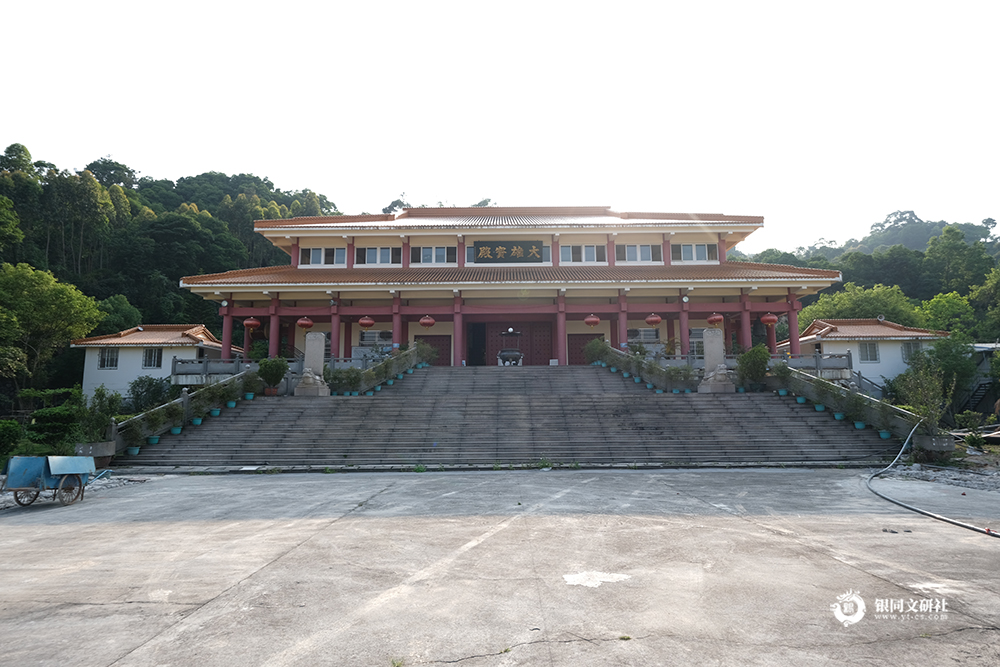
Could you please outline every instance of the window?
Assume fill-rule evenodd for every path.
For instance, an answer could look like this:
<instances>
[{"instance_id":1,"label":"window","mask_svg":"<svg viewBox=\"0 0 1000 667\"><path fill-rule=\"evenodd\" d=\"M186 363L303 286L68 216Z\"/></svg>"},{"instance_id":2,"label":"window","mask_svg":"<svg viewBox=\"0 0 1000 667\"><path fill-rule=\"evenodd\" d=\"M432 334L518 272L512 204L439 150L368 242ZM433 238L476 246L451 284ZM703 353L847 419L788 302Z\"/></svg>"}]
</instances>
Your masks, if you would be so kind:
<instances>
[{"instance_id":1,"label":"window","mask_svg":"<svg viewBox=\"0 0 1000 667\"><path fill-rule=\"evenodd\" d=\"M359 332L359 347L374 347L391 346L393 335L391 330L371 330Z\"/></svg>"},{"instance_id":2,"label":"window","mask_svg":"<svg viewBox=\"0 0 1000 667\"><path fill-rule=\"evenodd\" d=\"M662 262L662 246L657 244L651 245L615 245L616 262Z\"/></svg>"},{"instance_id":3,"label":"window","mask_svg":"<svg viewBox=\"0 0 1000 667\"><path fill-rule=\"evenodd\" d=\"M355 250L355 265L401 265L402 261L402 247L357 247Z\"/></svg>"},{"instance_id":4,"label":"window","mask_svg":"<svg viewBox=\"0 0 1000 667\"><path fill-rule=\"evenodd\" d=\"M671 244L671 257L672 261L718 261L718 248L717 244Z\"/></svg>"},{"instance_id":5,"label":"window","mask_svg":"<svg viewBox=\"0 0 1000 667\"><path fill-rule=\"evenodd\" d=\"M689 353L696 356L704 356L704 328L690 328L689 343Z\"/></svg>"},{"instance_id":6,"label":"window","mask_svg":"<svg viewBox=\"0 0 1000 667\"><path fill-rule=\"evenodd\" d=\"M878 342L859 342L859 360L862 362L879 362L878 346Z\"/></svg>"},{"instance_id":7,"label":"window","mask_svg":"<svg viewBox=\"0 0 1000 667\"><path fill-rule=\"evenodd\" d=\"M560 263L586 262L607 262L606 252L606 245L564 245L560 247Z\"/></svg>"},{"instance_id":8,"label":"window","mask_svg":"<svg viewBox=\"0 0 1000 667\"><path fill-rule=\"evenodd\" d=\"M657 344L660 340L660 330L657 328L641 328L637 329L627 329L627 339L629 343Z\"/></svg>"},{"instance_id":9,"label":"window","mask_svg":"<svg viewBox=\"0 0 1000 667\"><path fill-rule=\"evenodd\" d=\"M909 362L913 354L914 354L920 350L920 341L904 341L902 344L902 357L905 362Z\"/></svg>"},{"instance_id":10,"label":"window","mask_svg":"<svg viewBox=\"0 0 1000 667\"><path fill-rule=\"evenodd\" d=\"M411 264L457 264L457 246L411 246L410 251L410 260Z\"/></svg>"},{"instance_id":11,"label":"window","mask_svg":"<svg viewBox=\"0 0 1000 667\"><path fill-rule=\"evenodd\" d=\"M299 266L324 265L346 265L346 248L300 248Z\"/></svg>"},{"instance_id":12,"label":"window","mask_svg":"<svg viewBox=\"0 0 1000 667\"><path fill-rule=\"evenodd\" d=\"M117 369L118 365L118 356L119 350L116 348L100 348L99 352L98 369Z\"/></svg>"},{"instance_id":13,"label":"window","mask_svg":"<svg viewBox=\"0 0 1000 667\"><path fill-rule=\"evenodd\" d=\"M143 368L162 368L162 348L146 348L143 353Z\"/></svg>"}]
</instances>

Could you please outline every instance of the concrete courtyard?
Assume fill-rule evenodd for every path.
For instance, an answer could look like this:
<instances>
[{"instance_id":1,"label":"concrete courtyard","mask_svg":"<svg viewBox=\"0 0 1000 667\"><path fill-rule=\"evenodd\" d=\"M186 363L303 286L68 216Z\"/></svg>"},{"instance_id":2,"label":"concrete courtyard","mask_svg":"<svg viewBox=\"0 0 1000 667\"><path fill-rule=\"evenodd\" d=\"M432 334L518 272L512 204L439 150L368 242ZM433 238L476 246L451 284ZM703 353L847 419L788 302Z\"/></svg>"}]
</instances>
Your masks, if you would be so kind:
<instances>
[{"instance_id":1,"label":"concrete courtyard","mask_svg":"<svg viewBox=\"0 0 1000 667\"><path fill-rule=\"evenodd\" d=\"M602 471L359 474L170 475L127 487L89 490L83 503L65 507L41 498L32 507L0 510L0 660L6 665L152 666L225 665L463 665L1000 665L1000 540L917 515L877 498L865 488L861 470L788 470ZM920 481L878 480L875 487L904 501L981 526L1000 528L1000 494Z\"/></svg>"}]
</instances>

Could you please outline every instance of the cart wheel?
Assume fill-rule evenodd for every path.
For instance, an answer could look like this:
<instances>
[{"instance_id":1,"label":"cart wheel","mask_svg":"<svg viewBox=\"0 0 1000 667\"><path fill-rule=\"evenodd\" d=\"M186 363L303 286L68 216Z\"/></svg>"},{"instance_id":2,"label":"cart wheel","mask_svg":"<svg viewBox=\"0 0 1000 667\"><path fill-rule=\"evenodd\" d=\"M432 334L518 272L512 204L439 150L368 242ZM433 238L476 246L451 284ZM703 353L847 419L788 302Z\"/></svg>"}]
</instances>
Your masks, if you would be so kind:
<instances>
[{"instance_id":1,"label":"cart wheel","mask_svg":"<svg viewBox=\"0 0 1000 667\"><path fill-rule=\"evenodd\" d=\"M59 486L56 492L56 499L63 505L68 505L73 503L82 498L83 491L83 487L81 479L79 475L65 475L61 478Z\"/></svg>"},{"instance_id":2,"label":"cart wheel","mask_svg":"<svg viewBox=\"0 0 1000 667\"><path fill-rule=\"evenodd\" d=\"M13 493L15 502L21 506L29 506L36 500L39 495L40 491L36 489L32 490L15 490Z\"/></svg>"}]
</instances>

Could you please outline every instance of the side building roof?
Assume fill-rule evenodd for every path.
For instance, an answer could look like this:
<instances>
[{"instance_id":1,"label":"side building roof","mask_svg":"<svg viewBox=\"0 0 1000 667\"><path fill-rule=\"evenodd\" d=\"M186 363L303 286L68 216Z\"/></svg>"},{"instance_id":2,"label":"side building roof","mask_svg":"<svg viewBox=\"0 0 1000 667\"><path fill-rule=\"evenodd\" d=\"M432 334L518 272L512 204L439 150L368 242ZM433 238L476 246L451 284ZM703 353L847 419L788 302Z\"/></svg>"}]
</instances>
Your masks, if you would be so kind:
<instances>
[{"instance_id":1,"label":"side building roof","mask_svg":"<svg viewBox=\"0 0 1000 667\"><path fill-rule=\"evenodd\" d=\"M925 329L906 326L885 320L871 318L867 319L816 319L801 334L799 339L802 344L821 341L884 340L933 340L951 335L946 331ZM779 346L787 344L788 340L780 342Z\"/></svg>"},{"instance_id":2,"label":"side building roof","mask_svg":"<svg viewBox=\"0 0 1000 667\"><path fill-rule=\"evenodd\" d=\"M111 334L73 340L70 347L196 347L205 347L221 349L222 343L202 324L155 324L151 325L142 325Z\"/></svg>"}]
</instances>

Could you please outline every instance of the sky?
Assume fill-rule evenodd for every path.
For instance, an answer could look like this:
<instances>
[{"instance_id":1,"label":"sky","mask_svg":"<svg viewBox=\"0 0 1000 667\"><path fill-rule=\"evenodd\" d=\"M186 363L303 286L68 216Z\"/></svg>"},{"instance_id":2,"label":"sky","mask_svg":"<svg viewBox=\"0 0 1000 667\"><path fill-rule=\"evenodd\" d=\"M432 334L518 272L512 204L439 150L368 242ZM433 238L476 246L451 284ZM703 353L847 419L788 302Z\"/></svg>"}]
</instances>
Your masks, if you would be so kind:
<instances>
[{"instance_id":1,"label":"sky","mask_svg":"<svg viewBox=\"0 0 1000 667\"><path fill-rule=\"evenodd\" d=\"M106 155L153 179L175 179L211 171L267 176L281 190L311 189L327 196L344 214L377 213L404 192L409 204L468 206L488 197L501 206L609 206L616 210L760 215L765 226L736 248L747 253L859 239L894 210L912 210L923 219L970 223L1000 216L1000 141L997 28L1000 2L988 1L690 2L518 2L171 1L154 2L12 2L3 8L5 68L0 116L0 148L20 142L38 159L75 171Z\"/></svg>"}]
</instances>

